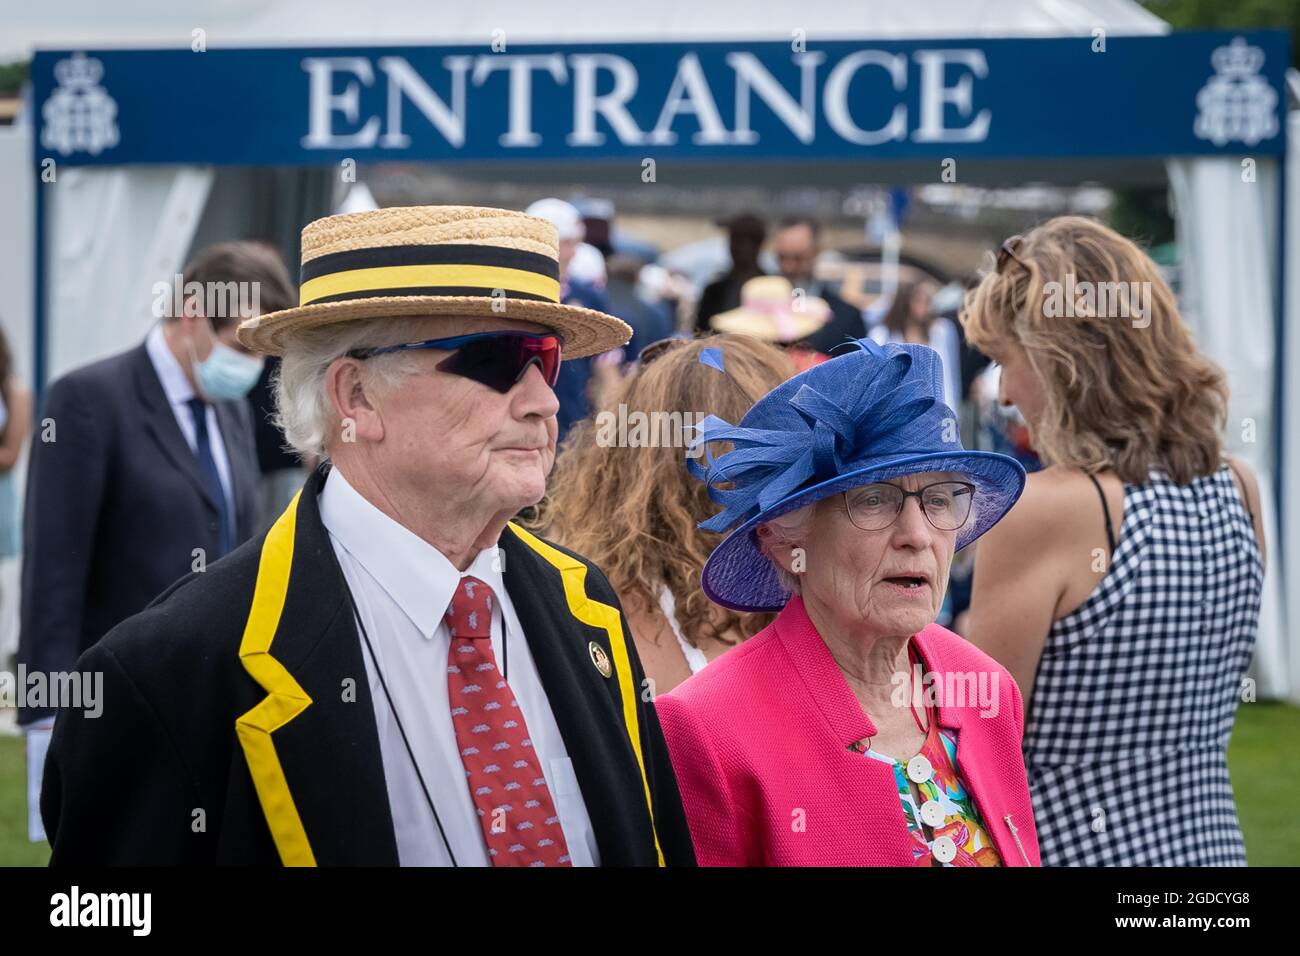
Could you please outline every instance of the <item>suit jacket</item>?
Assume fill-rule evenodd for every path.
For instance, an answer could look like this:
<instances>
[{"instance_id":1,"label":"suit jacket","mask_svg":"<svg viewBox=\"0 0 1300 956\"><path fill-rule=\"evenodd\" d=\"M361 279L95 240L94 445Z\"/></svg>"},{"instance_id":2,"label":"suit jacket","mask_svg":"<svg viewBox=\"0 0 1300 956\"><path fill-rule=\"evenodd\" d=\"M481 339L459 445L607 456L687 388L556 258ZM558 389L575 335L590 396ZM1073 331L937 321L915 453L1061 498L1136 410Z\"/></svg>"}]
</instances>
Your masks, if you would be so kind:
<instances>
[{"instance_id":1,"label":"suit jacket","mask_svg":"<svg viewBox=\"0 0 1300 956\"><path fill-rule=\"evenodd\" d=\"M40 810L53 848L51 864L397 864L398 857L373 706L349 593L316 503L325 469L317 472L273 527L226 558L176 583L142 613L127 620L82 656L80 668L104 673L103 716L90 720L74 709L60 712L47 757ZM582 559L511 524L501 537L506 583L573 765L605 865L693 864L693 854L677 788L656 716L642 698L643 673L615 595L603 573ZM608 662L608 678L596 661Z\"/></svg>"},{"instance_id":2,"label":"suit jacket","mask_svg":"<svg viewBox=\"0 0 1300 956\"><path fill-rule=\"evenodd\" d=\"M700 865L912 865L912 845L891 766L848 748L876 732L796 595L771 625L656 701L674 765ZM965 707L939 706L938 724L957 731L957 769L1005 866L1039 865L1039 855L1021 748L1022 716L1020 692L1006 669L951 631L932 624L914 637L928 674L978 673L997 674L997 716L982 717L979 702L967 699Z\"/></svg>"},{"instance_id":3,"label":"suit jacket","mask_svg":"<svg viewBox=\"0 0 1300 956\"><path fill-rule=\"evenodd\" d=\"M860 310L834 293L824 289L817 294L827 302L831 309L831 319L808 338L807 343L813 350L828 354L837 346L842 345L848 341L863 338L868 332Z\"/></svg>"},{"instance_id":4,"label":"suit jacket","mask_svg":"<svg viewBox=\"0 0 1300 956\"><path fill-rule=\"evenodd\" d=\"M714 333L710 323L714 315L739 307L741 303L741 290L745 281L756 276L766 274L761 272L738 279L730 269L716 280L706 285L701 293L697 308L695 323L695 330L698 337Z\"/></svg>"},{"instance_id":5,"label":"suit jacket","mask_svg":"<svg viewBox=\"0 0 1300 956\"><path fill-rule=\"evenodd\" d=\"M196 455L184 438L144 344L77 370L50 384L44 398L40 421L52 420L53 440L42 440L41 422L31 448L25 509L19 659L30 670L61 672L71 671L80 655L118 623L139 611L170 584L193 570L195 548L202 548L209 561L218 557L218 509L205 484ZM213 403L229 462L235 510L236 542L247 539L255 530L258 471L249 408L243 401ZM27 723L53 711L25 708L19 718Z\"/></svg>"}]
</instances>

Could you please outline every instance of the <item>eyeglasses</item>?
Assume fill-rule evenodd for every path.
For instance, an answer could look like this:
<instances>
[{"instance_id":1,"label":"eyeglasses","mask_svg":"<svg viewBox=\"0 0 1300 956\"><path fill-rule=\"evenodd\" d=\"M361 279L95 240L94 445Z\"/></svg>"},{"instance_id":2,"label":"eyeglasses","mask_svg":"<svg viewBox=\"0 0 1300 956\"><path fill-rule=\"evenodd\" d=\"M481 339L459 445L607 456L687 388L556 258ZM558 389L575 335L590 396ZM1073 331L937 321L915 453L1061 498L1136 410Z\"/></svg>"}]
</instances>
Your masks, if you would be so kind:
<instances>
[{"instance_id":1,"label":"eyeglasses","mask_svg":"<svg viewBox=\"0 0 1300 956\"><path fill-rule=\"evenodd\" d=\"M999 274L1003 274L1005 266L1008 260L1013 260L1028 272L1028 266L1015 254L1023 243L1024 239L1022 235L1014 235L1005 240L1001 245L997 255L995 271Z\"/></svg>"},{"instance_id":2,"label":"eyeglasses","mask_svg":"<svg viewBox=\"0 0 1300 956\"><path fill-rule=\"evenodd\" d=\"M531 365L536 365L547 385L553 388L557 382L562 358L563 339L560 335L513 331L502 331L470 334L383 347L357 349L347 352L348 357L364 360L375 356L409 350L440 349L453 351L452 355L437 364L439 370L472 379L503 393L509 392L524 376Z\"/></svg>"},{"instance_id":3,"label":"eyeglasses","mask_svg":"<svg viewBox=\"0 0 1300 956\"><path fill-rule=\"evenodd\" d=\"M896 485L886 482L874 484L844 492L844 499L850 521L862 531L879 531L890 527L901 512L907 498L916 497L923 513L933 527L942 531L955 531L964 526L970 515L976 486L968 482L951 481L930 484L915 492L910 492Z\"/></svg>"}]
</instances>

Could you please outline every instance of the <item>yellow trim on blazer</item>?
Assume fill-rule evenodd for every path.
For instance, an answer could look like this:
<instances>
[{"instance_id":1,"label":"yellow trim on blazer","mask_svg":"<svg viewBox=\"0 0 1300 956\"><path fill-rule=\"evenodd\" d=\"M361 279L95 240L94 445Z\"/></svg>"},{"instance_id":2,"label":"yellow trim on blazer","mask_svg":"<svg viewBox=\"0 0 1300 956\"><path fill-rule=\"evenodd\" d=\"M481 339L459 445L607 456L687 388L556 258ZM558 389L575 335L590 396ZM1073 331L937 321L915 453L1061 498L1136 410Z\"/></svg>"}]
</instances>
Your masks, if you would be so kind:
<instances>
[{"instance_id":1,"label":"yellow trim on blazer","mask_svg":"<svg viewBox=\"0 0 1300 956\"><path fill-rule=\"evenodd\" d=\"M604 629L608 634L622 699L625 726L640 769L659 865L665 865L654 822L653 805L641 747L636 701L636 689L632 685L632 672L619 612L615 607L592 599L585 590L586 565L552 547L511 521L509 527L519 539L560 572L566 600L571 614L582 623Z\"/></svg>"},{"instance_id":2,"label":"yellow trim on blazer","mask_svg":"<svg viewBox=\"0 0 1300 956\"><path fill-rule=\"evenodd\" d=\"M313 701L270 651L283 610L292 563L299 492L267 534L261 552L255 590L238 654L245 669L269 695L236 721L236 731L270 832L284 866L316 866L316 862L275 748L272 733L302 713Z\"/></svg>"}]
</instances>

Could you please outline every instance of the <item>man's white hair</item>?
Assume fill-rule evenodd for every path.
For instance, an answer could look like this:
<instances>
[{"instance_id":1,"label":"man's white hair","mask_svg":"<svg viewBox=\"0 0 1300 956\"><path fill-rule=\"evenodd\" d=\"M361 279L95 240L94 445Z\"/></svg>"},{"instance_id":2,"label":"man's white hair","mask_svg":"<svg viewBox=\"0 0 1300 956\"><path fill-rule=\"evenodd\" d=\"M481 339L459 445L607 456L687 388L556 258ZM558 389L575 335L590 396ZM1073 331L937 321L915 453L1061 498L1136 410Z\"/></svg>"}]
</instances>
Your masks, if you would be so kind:
<instances>
[{"instance_id":1,"label":"man's white hair","mask_svg":"<svg viewBox=\"0 0 1300 956\"><path fill-rule=\"evenodd\" d=\"M413 317L344 321L296 332L284 353L274 379L276 408L274 422L283 430L287 445L305 457L327 458L326 437L341 430L340 416L331 403L326 384L326 372L333 361L354 349L377 347L420 339L428 327L425 318ZM392 389L416 367L412 352L400 352L372 358L363 363L363 386L367 391Z\"/></svg>"}]
</instances>

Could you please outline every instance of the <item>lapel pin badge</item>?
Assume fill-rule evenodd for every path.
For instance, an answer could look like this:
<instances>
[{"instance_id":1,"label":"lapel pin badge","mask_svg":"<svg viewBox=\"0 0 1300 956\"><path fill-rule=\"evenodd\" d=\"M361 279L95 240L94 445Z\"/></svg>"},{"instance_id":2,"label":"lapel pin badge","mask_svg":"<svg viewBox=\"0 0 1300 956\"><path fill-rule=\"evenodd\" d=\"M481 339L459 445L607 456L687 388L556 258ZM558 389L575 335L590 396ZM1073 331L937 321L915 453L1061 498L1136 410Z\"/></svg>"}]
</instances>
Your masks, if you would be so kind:
<instances>
[{"instance_id":1,"label":"lapel pin badge","mask_svg":"<svg viewBox=\"0 0 1300 956\"><path fill-rule=\"evenodd\" d=\"M596 668L604 678L609 679L612 673L611 663L608 656L603 648L594 640L589 643L589 652L592 662Z\"/></svg>"}]
</instances>

